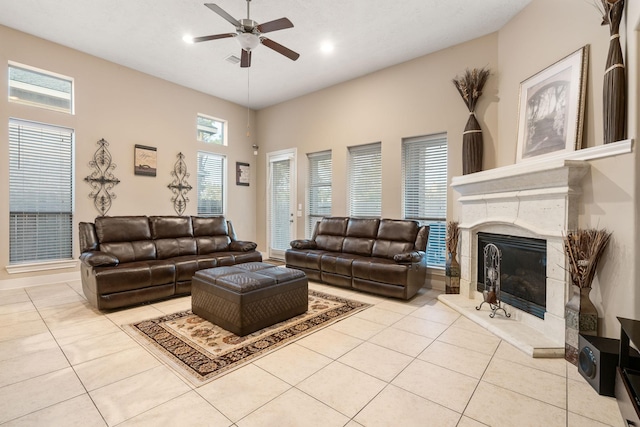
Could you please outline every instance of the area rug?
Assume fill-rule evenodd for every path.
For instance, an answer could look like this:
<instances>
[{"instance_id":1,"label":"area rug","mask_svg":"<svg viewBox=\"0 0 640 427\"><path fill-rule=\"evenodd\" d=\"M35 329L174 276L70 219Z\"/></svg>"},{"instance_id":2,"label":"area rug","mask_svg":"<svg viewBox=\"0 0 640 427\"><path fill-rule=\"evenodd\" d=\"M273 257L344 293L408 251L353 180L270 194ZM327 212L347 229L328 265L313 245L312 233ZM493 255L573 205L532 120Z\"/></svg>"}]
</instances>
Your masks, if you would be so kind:
<instances>
[{"instance_id":1,"label":"area rug","mask_svg":"<svg viewBox=\"0 0 640 427\"><path fill-rule=\"evenodd\" d=\"M309 289L309 307L306 313L242 337L237 336L197 316L189 310L123 326L124 330L169 366L195 385L200 386L253 360L265 355L282 346L367 308L372 305Z\"/></svg>"}]
</instances>

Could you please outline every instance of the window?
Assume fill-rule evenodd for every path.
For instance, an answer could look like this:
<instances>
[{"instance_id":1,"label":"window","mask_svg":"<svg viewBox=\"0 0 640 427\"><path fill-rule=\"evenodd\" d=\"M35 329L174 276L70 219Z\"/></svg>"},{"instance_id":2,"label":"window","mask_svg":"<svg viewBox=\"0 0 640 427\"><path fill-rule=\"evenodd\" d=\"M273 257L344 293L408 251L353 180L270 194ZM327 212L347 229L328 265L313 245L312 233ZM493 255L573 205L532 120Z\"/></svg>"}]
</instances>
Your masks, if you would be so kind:
<instances>
[{"instance_id":1,"label":"window","mask_svg":"<svg viewBox=\"0 0 640 427\"><path fill-rule=\"evenodd\" d=\"M227 122L219 119L201 114L197 114L197 140L201 142L223 145L227 145L226 134L226 128Z\"/></svg>"},{"instance_id":2,"label":"window","mask_svg":"<svg viewBox=\"0 0 640 427\"><path fill-rule=\"evenodd\" d=\"M224 214L225 170L225 157L220 155L202 152L198 152L198 163L197 174L198 172L197 187L198 201L197 212L199 216L215 216Z\"/></svg>"},{"instance_id":3,"label":"window","mask_svg":"<svg viewBox=\"0 0 640 427\"><path fill-rule=\"evenodd\" d=\"M381 191L382 187L381 164L381 143L375 143L361 146L349 147L349 197L350 215L358 217L381 217Z\"/></svg>"},{"instance_id":4,"label":"window","mask_svg":"<svg viewBox=\"0 0 640 427\"><path fill-rule=\"evenodd\" d=\"M316 222L321 220L325 216L331 216L332 178L332 162L331 151L315 153L308 154L309 166L309 175L308 182L309 187L307 201L308 199L307 232L306 230L307 238L311 238Z\"/></svg>"},{"instance_id":5,"label":"window","mask_svg":"<svg viewBox=\"0 0 640 427\"><path fill-rule=\"evenodd\" d=\"M445 238L446 234L447 175L447 142L446 133L428 136L412 138L403 140L403 168L404 190L404 218L417 220L423 225L429 225L430 229L427 252L427 264L431 267L444 267L446 256Z\"/></svg>"},{"instance_id":6,"label":"window","mask_svg":"<svg viewBox=\"0 0 640 427\"><path fill-rule=\"evenodd\" d=\"M8 69L9 88L8 95L8 101L40 107L73 114L73 79L31 67L10 62Z\"/></svg>"},{"instance_id":7,"label":"window","mask_svg":"<svg viewBox=\"0 0 640 427\"><path fill-rule=\"evenodd\" d=\"M10 222L9 240L10 252L10 264L20 264L36 262L68 259L72 259L72 214L73 164L73 130L43 124L10 119L9 124L9 200Z\"/></svg>"}]
</instances>

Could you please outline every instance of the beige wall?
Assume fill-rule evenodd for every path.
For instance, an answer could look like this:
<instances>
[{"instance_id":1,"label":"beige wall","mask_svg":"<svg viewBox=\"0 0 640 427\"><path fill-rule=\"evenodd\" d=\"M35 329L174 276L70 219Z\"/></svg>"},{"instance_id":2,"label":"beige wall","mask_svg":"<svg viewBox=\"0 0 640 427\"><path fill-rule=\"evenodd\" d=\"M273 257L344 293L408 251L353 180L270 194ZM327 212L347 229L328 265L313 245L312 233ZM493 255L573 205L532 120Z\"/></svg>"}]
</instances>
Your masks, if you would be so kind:
<instances>
[{"instance_id":1,"label":"beige wall","mask_svg":"<svg viewBox=\"0 0 640 427\"><path fill-rule=\"evenodd\" d=\"M297 147L298 159L296 202L304 207L306 202L307 153L331 150L333 163L332 215L348 215L347 194L347 147L382 141L382 217L402 218L401 138L447 132L450 147L448 171L449 177L460 175L462 170L461 157L462 134L468 115L467 109L452 83L452 79L467 68L489 66L495 74L497 66L497 33L467 43L426 56L259 111L257 116L261 150L258 171L262 181L266 182L266 153L283 149ZM497 127L497 76L491 76L485 87L485 93L478 104L477 116L485 131L485 167L492 167L495 163L494 139ZM258 189L258 242L261 247L266 246L266 187L262 184ZM297 218L297 237L304 237L304 218ZM448 205L449 217L455 217L456 204L450 199Z\"/></svg>"},{"instance_id":2,"label":"beige wall","mask_svg":"<svg viewBox=\"0 0 640 427\"><path fill-rule=\"evenodd\" d=\"M6 82L6 63L10 60L65 75L75 79L75 116L2 101L0 112L0 135L4 135L0 153L1 164L0 169L0 234L2 238L0 249L0 265L7 265L9 261L8 246L9 203L8 198L8 118L12 117L71 127L75 130L75 231L78 221L91 221L99 214L88 197L90 186L82 180L92 172L88 164L97 148L96 142L102 138L106 139L116 167L114 174L121 182L113 189L117 197L107 215L176 215L171 201L172 193L166 186L172 182L171 174L179 152L184 154L190 176L187 181L195 188L188 193L189 201L185 215L195 215L197 210L196 179L196 156L198 150L216 152L227 156L228 171L227 217L232 220L240 239L252 240L255 236L256 175L252 174L250 187L235 186L235 161L247 162L255 166L252 146L255 136L246 138L247 111L245 107L191 90L50 42L0 26L0 60L5 65L0 68L0 80ZM195 129L197 112L228 120L229 126L229 146L223 147L196 142ZM133 153L135 143L157 147L158 165L156 177L136 176L133 172ZM0 280L22 278L28 275L8 275L3 267L0 271ZM0 99L7 100L6 83L0 87ZM74 247L74 258L78 255L77 243ZM251 112L252 123L256 115Z\"/></svg>"}]
</instances>

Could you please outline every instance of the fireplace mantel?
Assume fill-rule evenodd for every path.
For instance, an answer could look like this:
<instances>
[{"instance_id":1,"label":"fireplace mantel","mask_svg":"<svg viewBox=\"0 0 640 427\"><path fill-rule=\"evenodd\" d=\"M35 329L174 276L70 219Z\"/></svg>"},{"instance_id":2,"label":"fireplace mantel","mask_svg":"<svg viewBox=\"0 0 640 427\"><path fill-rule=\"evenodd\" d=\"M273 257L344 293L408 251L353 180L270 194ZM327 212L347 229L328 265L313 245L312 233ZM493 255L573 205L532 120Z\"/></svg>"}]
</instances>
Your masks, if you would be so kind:
<instances>
[{"instance_id":1,"label":"fireplace mantel","mask_svg":"<svg viewBox=\"0 0 640 427\"><path fill-rule=\"evenodd\" d=\"M563 236L567 231L577 228L583 181L591 166L589 160L607 157L631 152L632 140L626 140L604 146L593 147L566 154L533 160L453 178L450 186L461 196L457 199L461 207L459 211L460 243L459 251L461 270L460 295L440 295L439 299L457 310L467 317L534 357L562 357L564 353L565 332L564 308L569 296L569 290L563 244ZM544 320L512 307L507 307L513 316L508 319L497 315L492 319L488 317L489 309L475 310L482 300L482 294L476 291L477 277L477 233L482 232L545 239L547 244L546 299L546 310Z\"/></svg>"}]
</instances>

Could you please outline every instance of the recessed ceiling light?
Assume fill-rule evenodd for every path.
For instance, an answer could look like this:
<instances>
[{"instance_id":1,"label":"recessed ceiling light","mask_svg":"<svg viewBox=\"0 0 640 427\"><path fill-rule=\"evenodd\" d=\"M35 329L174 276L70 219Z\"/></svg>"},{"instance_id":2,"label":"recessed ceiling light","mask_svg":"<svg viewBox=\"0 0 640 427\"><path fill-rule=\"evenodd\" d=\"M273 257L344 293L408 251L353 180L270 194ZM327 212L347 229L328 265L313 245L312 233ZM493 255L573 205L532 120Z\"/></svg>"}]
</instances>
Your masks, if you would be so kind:
<instances>
[{"instance_id":1,"label":"recessed ceiling light","mask_svg":"<svg viewBox=\"0 0 640 427\"><path fill-rule=\"evenodd\" d=\"M331 53L334 49L334 44L328 41L326 41L321 44L321 51L326 54L327 54Z\"/></svg>"},{"instance_id":2,"label":"recessed ceiling light","mask_svg":"<svg viewBox=\"0 0 640 427\"><path fill-rule=\"evenodd\" d=\"M192 44L194 43L193 38L191 35L185 34L182 39L185 43Z\"/></svg>"}]
</instances>

